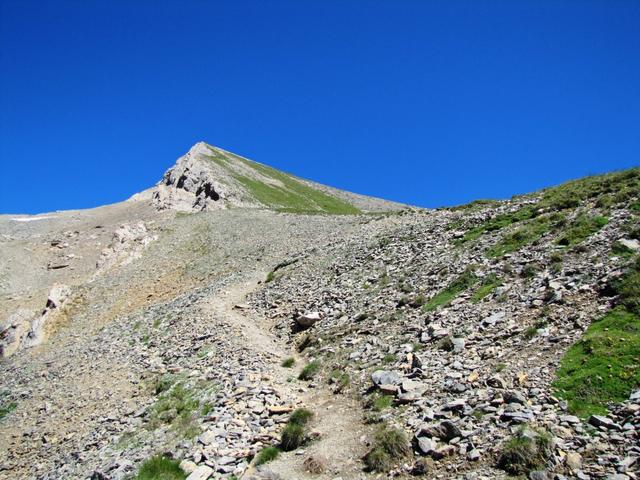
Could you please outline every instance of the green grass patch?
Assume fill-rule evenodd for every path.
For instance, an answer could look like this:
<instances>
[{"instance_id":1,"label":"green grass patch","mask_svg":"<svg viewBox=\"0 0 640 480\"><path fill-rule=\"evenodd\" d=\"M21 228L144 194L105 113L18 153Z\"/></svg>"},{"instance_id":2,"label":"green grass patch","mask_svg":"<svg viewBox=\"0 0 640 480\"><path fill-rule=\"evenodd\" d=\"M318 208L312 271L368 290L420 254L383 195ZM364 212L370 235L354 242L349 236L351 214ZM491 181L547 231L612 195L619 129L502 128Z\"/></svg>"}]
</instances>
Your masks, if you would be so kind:
<instances>
[{"instance_id":1,"label":"green grass patch","mask_svg":"<svg viewBox=\"0 0 640 480\"><path fill-rule=\"evenodd\" d=\"M17 403L15 402L8 402L4 403L4 401L0 406L0 420L2 420L17 408Z\"/></svg>"},{"instance_id":2,"label":"green grass patch","mask_svg":"<svg viewBox=\"0 0 640 480\"><path fill-rule=\"evenodd\" d=\"M615 241L612 246L611 254L625 258L633 257L634 251L618 241Z\"/></svg>"},{"instance_id":3,"label":"green grass patch","mask_svg":"<svg viewBox=\"0 0 640 480\"><path fill-rule=\"evenodd\" d=\"M226 154L237 159L258 173L266 181L232 172L235 179L242 184L247 191L261 203L267 207L282 211L296 213L358 214L360 210L349 203L322 191L290 175L267 166L230 154Z\"/></svg>"},{"instance_id":4,"label":"green grass patch","mask_svg":"<svg viewBox=\"0 0 640 480\"><path fill-rule=\"evenodd\" d=\"M618 307L592 323L579 341L570 348L564 356L556 373L557 378L553 385L559 396L568 401L570 411L581 416L607 413L606 405L611 402L620 402L626 400L634 389L640 385L640 316L622 307Z\"/></svg>"},{"instance_id":5,"label":"green grass patch","mask_svg":"<svg viewBox=\"0 0 640 480\"><path fill-rule=\"evenodd\" d=\"M469 268L449 284L446 289L432 297L422 308L426 311L432 311L442 306L446 306L456 297L461 293L476 284L478 280L478 278L473 271L474 270Z\"/></svg>"},{"instance_id":6,"label":"green grass patch","mask_svg":"<svg viewBox=\"0 0 640 480\"><path fill-rule=\"evenodd\" d=\"M381 361L385 364L387 364L395 362L397 360L397 356L395 354L390 353L386 354L385 354Z\"/></svg>"},{"instance_id":7,"label":"green grass patch","mask_svg":"<svg viewBox=\"0 0 640 480\"><path fill-rule=\"evenodd\" d=\"M272 446L268 446L270 447L266 447L259 452L256 459L255 464L257 466L270 462L274 460L279 456L280 452L279 448Z\"/></svg>"},{"instance_id":8,"label":"green grass patch","mask_svg":"<svg viewBox=\"0 0 640 480\"><path fill-rule=\"evenodd\" d=\"M179 468L179 462L164 456L158 455L148 460L143 463L134 479L135 480L183 480L188 476Z\"/></svg>"},{"instance_id":9,"label":"green grass patch","mask_svg":"<svg viewBox=\"0 0 640 480\"><path fill-rule=\"evenodd\" d=\"M291 368L293 367L295 363L295 359L292 357L288 357L282 361L281 366L285 368Z\"/></svg>"},{"instance_id":10,"label":"green grass patch","mask_svg":"<svg viewBox=\"0 0 640 480\"><path fill-rule=\"evenodd\" d=\"M307 440L307 425L313 416L313 412L305 408L295 409L290 416L287 424L283 430L281 436L280 448L285 451L291 451L296 449L305 444Z\"/></svg>"},{"instance_id":11,"label":"green grass patch","mask_svg":"<svg viewBox=\"0 0 640 480\"><path fill-rule=\"evenodd\" d=\"M565 231L557 242L560 245L570 247L581 243L590 236L598 231L608 223L608 218L601 216L591 216L581 213L574 219L569 227Z\"/></svg>"},{"instance_id":12,"label":"green grass patch","mask_svg":"<svg viewBox=\"0 0 640 480\"><path fill-rule=\"evenodd\" d=\"M618 296L618 303L637 315L640 315L640 255L634 261L630 263L623 276L609 283L609 288L614 294Z\"/></svg>"},{"instance_id":13,"label":"green grass patch","mask_svg":"<svg viewBox=\"0 0 640 480\"><path fill-rule=\"evenodd\" d=\"M466 204L458 205L450 208L450 210L455 211L476 211L487 207L500 205L500 201L491 199L478 199Z\"/></svg>"},{"instance_id":14,"label":"green grass patch","mask_svg":"<svg viewBox=\"0 0 640 480\"><path fill-rule=\"evenodd\" d=\"M303 368L298 377L299 380L310 380L316 376L319 371L321 366L320 362L316 361L311 361Z\"/></svg>"},{"instance_id":15,"label":"green grass patch","mask_svg":"<svg viewBox=\"0 0 640 480\"><path fill-rule=\"evenodd\" d=\"M506 254L517 251L524 246L533 243L549 232L563 225L566 216L555 212L554 214L537 217L523 226L503 236L501 240L493 246L488 249L486 253L488 257L493 258L500 257Z\"/></svg>"},{"instance_id":16,"label":"green grass patch","mask_svg":"<svg viewBox=\"0 0 640 480\"><path fill-rule=\"evenodd\" d=\"M502 280L498 278L496 274L492 273L484 277L479 288L472 294L471 299L471 303L479 303L483 299L490 294L497 288L502 285Z\"/></svg>"},{"instance_id":17,"label":"green grass patch","mask_svg":"<svg viewBox=\"0 0 640 480\"><path fill-rule=\"evenodd\" d=\"M199 406L199 401L190 390L181 384L176 384L162 393L157 401L151 408L149 414L149 428L155 429L164 424L170 425L173 430L181 436L188 438L193 438L200 432L195 421L194 414Z\"/></svg>"}]
</instances>

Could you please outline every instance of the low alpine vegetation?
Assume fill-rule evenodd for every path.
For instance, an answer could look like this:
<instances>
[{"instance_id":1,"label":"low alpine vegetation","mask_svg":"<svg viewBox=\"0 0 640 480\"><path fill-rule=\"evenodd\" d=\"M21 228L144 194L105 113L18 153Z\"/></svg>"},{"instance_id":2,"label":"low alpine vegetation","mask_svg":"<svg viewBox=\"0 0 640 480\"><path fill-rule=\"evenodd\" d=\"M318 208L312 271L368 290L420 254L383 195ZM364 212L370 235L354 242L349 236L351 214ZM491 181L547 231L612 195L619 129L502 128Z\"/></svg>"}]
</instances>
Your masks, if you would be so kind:
<instances>
[{"instance_id":1,"label":"low alpine vegetation","mask_svg":"<svg viewBox=\"0 0 640 480\"><path fill-rule=\"evenodd\" d=\"M559 245L570 247L581 243L590 236L598 231L608 223L608 218L601 216L589 216L583 213L581 213L574 219L569 227L562 235L558 241Z\"/></svg>"},{"instance_id":2,"label":"low alpine vegetation","mask_svg":"<svg viewBox=\"0 0 640 480\"><path fill-rule=\"evenodd\" d=\"M281 448L285 451L291 451L296 449L305 444L307 440L307 424L313 416L313 413L307 409L302 408L294 411L290 416L289 420L282 433L281 438Z\"/></svg>"},{"instance_id":3,"label":"low alpine vegetation","mask_svg":"<svg viewBox=\"0 0 640 480\"><path fill-rule=\"evenodd\" d=\"M476 284L478 280L473 268L467 268L463 273L449 284L446 289L432 297L423 307L425 311L432 311L442 306L446 306L457 296L464 291Z\"/></svg>"},{"instance_id":4,"label":"low alpine vegetation","mask_svg":"<svg viewBox=\"0 0 640 480\"><path fill-rule=\"evenodd\" d=\"M275 460L279 456L280 452L279 448L272 446L268 446L270 447L266 447L259 452L256 458L255 465L258 466L269 462Z\"/></svg>"},{"instance_id":5,"label":"low alpine vegetation","mask_svg":"<svg viewBox=\"0 0 640 480\"><path fill-rule=\"evenodd\" d=\"M526 427L521 427L516 434L503 445L498 459L497 466L503 470L513 475L525 475L534 470L543 468L552 453L552 437L546 432L541 430L537 431Z\"/></svg>"},{"instance_id":6,"label":"low alpine vegetation","mask_svg":"<svg viewBox=\"0 0 640 480\"><path fill-rule=\"evenodd\" d=\"M184 480L186 475L179 466L179 462L165 456L158 455L144 462L140 468L134 480Z\"/></svg>"},{"instance_id":7,"label":"low alpine vegetation","mask_svg":"<svg viewBox=\"0 0 640 480\"><path fill-rule=\"evenodd\" d=\"M303 368L298 377L299 380L310 380L314 378L319 371L321 364L317 361L311 361Z\"/></svg>"},{"instance_id":8,"label":"low alpine vegetation","mask_svg":"<svg viewBox=\"0 0 640 480\"><path fill-rule=\"evenodd\" d=\"M151 408L149 412L149 427L153 429L157 428L163 424L169 424L175 432L186 438L192 438L200 432L195 422L194 414L199 406L199 402L191 391L181 383L177 383L161 394L158 400Z\"/></svg>"},{"instance_id":9,"label":"low alpine vegetation","mask_svg":"<svg viewBox=\"0 0 640 480\"><path fill-rule=\"evenodd\" d=\"M292 357L288 357L282 361L281 366L285 368L291 368L293 367L295 363L295 359Z\"/></svg>"},{"instance_id":10,"label":"low alpine vegetation","mask_svg":"<svg viewBox=\"0 0 640 480\"><path fill-rule=\"evenodd\" d=\"M410 445L404 432L398 429L383 425L379 429L375 436L372 448L364 458L364 462L368 470L378 472L386 472L409 455L411 452Z\"/></svg>"},{"instance_id":11,"label":"low alpine vegetation","mask_svg":"<svg viewBox=\"0 0 640 480\"><path fill-rule=\"evenodd\" d=\"M480 287L472 294L471 301L474 303L478 303L493 292L497 288L502 285L502 280L494 273L492 273L483 278Z\"/></svg>"},{"instance_id":12,"label":"low alpine vegetation","mask_svg":"<svg viewBox=\"0 0 640 480\"><path fill-rule=\"evenodd\" d=\"M609 293L617 296L618 306L602 317L593 321L580 340L569 349L563 358L556 374L557 378L554 385L559 395L569 402L570 411L581 416L606 413L606 406L611 402L618 402L626 400L634 389L640 386L639 354L640 350L640 257L628 267L625 275L609 284Z\"/></svg>"}]
</instances>

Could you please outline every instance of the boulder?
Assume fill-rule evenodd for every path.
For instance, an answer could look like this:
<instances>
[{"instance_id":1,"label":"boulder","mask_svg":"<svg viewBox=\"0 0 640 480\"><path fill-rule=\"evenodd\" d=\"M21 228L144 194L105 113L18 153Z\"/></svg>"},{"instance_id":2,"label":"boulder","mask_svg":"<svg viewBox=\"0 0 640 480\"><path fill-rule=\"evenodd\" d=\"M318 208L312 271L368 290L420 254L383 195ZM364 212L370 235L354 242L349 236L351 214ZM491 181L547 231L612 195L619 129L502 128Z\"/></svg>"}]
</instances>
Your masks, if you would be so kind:
<instances>
[{"instance_id":1,"label":"boulder","mask_svg":"<svg viewBox=\"0 0 640 480\"><path fill-rule=\"evenodd\" d=\"M402 381L402 377L398 373L390 371L382 370L377 370L372 373L371 378L375 386L380 388L385 385L389 385L397 387Z\"/></svg>"},{"instance_id":2,"label":"boulder","mask_svg":"<svg viewBox=\"0 0 640 480\"><path fill-rule=\"evenodd\" d=\"M321 320L322 316L321 316L320 312L315 311L299 315L296 319L298 325L303 328L310 328L316 323Z\"/></svg>"}]
</instances>

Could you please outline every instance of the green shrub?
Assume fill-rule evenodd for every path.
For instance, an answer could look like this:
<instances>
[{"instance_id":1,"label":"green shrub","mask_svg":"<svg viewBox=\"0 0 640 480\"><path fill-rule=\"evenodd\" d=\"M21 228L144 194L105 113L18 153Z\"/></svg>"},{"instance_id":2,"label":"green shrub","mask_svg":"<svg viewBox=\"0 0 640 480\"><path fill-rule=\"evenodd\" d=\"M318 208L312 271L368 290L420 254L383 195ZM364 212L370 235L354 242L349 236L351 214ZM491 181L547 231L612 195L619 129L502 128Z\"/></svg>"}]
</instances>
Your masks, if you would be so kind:
<instances>
[{"instance_id":1,"label":"green shrub","mask_svg":"<svg viewBox=\"0 0 640 480\"><path fill-rule=\"evenodd\" d=\"M178 461L171 459L167 457L158 455L144 462L140 468L134 480L183 480L186 478L186 474L180 469Z\"/></svg>"},{"instance_id":2,"label":"green shrub","mask_svg":"<svg viewBox=\"0 0 640 480\"><path fill-rule=\"evenodd\" d=\"M280 451L277 447L269 446L261 450L257 456L255 463L256 467L257 466L267 463L276 459L280 455Z\"/></svg>"},{"instance_id":3,"label":"green shrub","mask_svg":"<svg viewBox=\"0 0 640 480\"><path fill-rule=\"evenodd\" d=\"M299 380L310 380L315 377L315 375L319 372L321 364L317 361L311 361L303 368L298 377Z\"/></svg>"}]
</instances>

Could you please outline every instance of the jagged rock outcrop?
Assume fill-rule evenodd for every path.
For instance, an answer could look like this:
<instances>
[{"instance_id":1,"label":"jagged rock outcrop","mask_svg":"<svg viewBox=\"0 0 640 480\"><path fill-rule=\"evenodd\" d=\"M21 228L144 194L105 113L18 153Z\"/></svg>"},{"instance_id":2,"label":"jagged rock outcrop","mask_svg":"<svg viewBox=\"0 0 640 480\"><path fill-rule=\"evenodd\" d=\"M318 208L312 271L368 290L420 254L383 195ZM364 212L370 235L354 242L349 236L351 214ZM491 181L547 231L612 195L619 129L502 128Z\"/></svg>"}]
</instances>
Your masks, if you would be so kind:
<instances>
[{"instance_id":1,"label":"jagged rock outcrop","mask_svg":"<svg viewBox=\"0 0 640 480\"><path fill-rule=\"evenodd\" d=\"M36 346L42 343L46 337L48 328L52 321L59 312L70 296L71 290L69 286L61 284L55 284L51 289L44 309L39 313L32 312L24 309L19 310L8 317L3 326L0 327L0 357L7 357L22 349Z\"/></svg>"}]
</instances>

